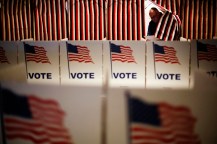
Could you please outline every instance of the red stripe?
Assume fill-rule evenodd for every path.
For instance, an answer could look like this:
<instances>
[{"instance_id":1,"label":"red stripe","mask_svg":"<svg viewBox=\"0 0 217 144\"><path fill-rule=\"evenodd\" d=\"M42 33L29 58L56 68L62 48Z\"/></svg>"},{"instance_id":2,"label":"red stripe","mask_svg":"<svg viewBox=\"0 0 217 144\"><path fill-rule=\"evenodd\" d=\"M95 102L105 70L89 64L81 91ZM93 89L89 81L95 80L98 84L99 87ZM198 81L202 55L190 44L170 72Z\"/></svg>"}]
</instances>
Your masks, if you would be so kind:
<instances>
[{"instance_id":1,"label":"red stripe","mask_svg":"<svg viewBox=\"0 0 217 144\"><path fill-rule=\"evenodd\" d=\"M52 30L52 40L57 40L57 36L56 33L57 35L56 30L56 5L55 7L56 3L55 5L55 0L52 0L51 3L51 12L52 26L51 24Z\"/></svg>"},{"instance_id":2,"label":"red stripe","mask_svg":"<svg viewBox=\"0 0 217 144\"><path fill-rule=\"evenodd\" d=\"M108 40L112 40L112 32L111 34L112 26L112 19L111 21L112 17L112 0L108 0L107 9L108 9L107 18L108 16L107 21L107 26L108 24L107 29L107 38Z\"/></svg>"},{"instance_id":3,"label":"red stripe","mask_svg":"<svg viewBox=\"0 0 217 144\"><path fill-rule=\"evenodd\" d=\"M202 28L203 26L203 31L202 36L203 34L203 39L207 39L206 34L207 34L206 27L207 27L207 23L206 22L208 18L206 14L207 14L206 9L207 8L206 5L207 1L203 1L203 24Z\"/></svg>"},{"instance_id":4,"label":"red stripe","mask_svg":"<svg viewBox=\"0 0 217 144\"><path fill-rule=\"evenodd\" d=\"M135 0L131 1L133 2L132 5L132 40L137 40L137 14L136 11L137 13L136 6L136 1Z\"/></svg>"},{"instance_id":5,"label":"red stripe","mask_svg":"<svg viewBox=\"0 0 217 144\"><path fill-rule=\"evenodd\" d=\"M80 3L80 40L85 40L85 18L84 5L83 0L81 0Z\"/></svg>"},{"instance_id":6,"label":"red stripe","mask_svg":"<svg viewBox=\"0 0 217 144\"><path fill-rule=\"evenodd\" d=\"M89 33L90 27L90 22L89 18L90 20L89 11L89 7L88 0L85 0L85 21L86 19L85 26L85 34L86 32L85 36L85 40L90 40L90 31Z\"/></svg>"},{"instance_id":7,"label":"red stripe","mask_svg":"<svg viewBox=\"0 0 217 144\"><path fill-rule=\"evenodd\" d=\"M127 40L132 40L131 33L132 31L131 30L132 26L131 21L132 16L131 15L131 1L127 1L127 18L128 16L127 21Z\"/></svg>"},{"instance_id":8,"label":"red stripe","mask_svg":"<svg viewBox=\"0 0 217 144\"><path fill-rule=\"evenodd\" d=\"M217 11L216 6L217 8L217 2L214 0L213 3L213 36L216 36L217 38Z\"/></svg>"},{"instance_id":9,"label":"red stripe","mask_svg":"<svg viewBox=\"0 0 217 144\"><path fill-rule=\"evenodd\" d=\"M16 40L20 40L19 30L19 26L18 15L17 16L18 10L18 2L20 1L17 0L14 6L14 10L16 11L14 11L15 15L14 13L15 17L15 28L16 36Z\"/></svg>"},{"instance_id":10,"label":"red stripe","mask_svg":"<svg viewBox=\"0 0 217 144\"><path fill-rule=\"evenodd\" d=\"M95 0L94 3L94 40L99 40L99 6L98 6L99 4L98 0Z\"/></svg>"},{"instance_id":11,"label":"red stripe","mask_svg":"<svg viewBox=\"0 0 217 144\"><path fill-rule=\"evenodd\" d=\"M142 14L141 5L141 0L137 0L137 9L138 7L137 12L137 40L141 40L142 35L141 30L141 26L143 26L141 23L141 12Z\"/></svg>"},{"instance_id":12,"label":"red stripe","mask_svg":"<svg viewBox=\"0 0 217 144\"><path fill-rule=\"evenodd\" d=\"M112 40L117 40L117 2L118 1L114 0L112 6L113 6L112 17L112 33L113 37L112 35Z\"/></svg>"},{"instance_id":13,"label":"red stripe","mask_svg":"<svg viewBox=\"0 0 217 144\"><path fill-rule=\"evenodd\" d=\"M39 16L39 20L40 24L39 22L40 26L39 24L40 36L40 40L44 40L44 33L43 20L42 7L42 0L40 0L38 4Z\"/></svg>"},{"instance_id":14,"label":"red stripe","mask_svg":"<svg viewBox=\"0 0 217 144\"><path fill-rule=\"evenodd\" d=\"M90 6L89 5L90 15L90 40L94 40L94 24L95 26L94 19L94 11L93 0L90 0L89 4Z\"/></svg>"},{"instance_id":15,"label":"red stripe","mask_svg":"<svg viewBox=\"0 0 217 144\"><path fill-rule=\"evenodd\" d=\"M192 30L191 26L193 23L192 19L193 15L193 12L191 11L195 10L192 8L194 8L192 4L192 1L189 1L189 16L188 25L189 23L188 28L188 38L191 39L192 39L192 35L191 37L193 29Z\"/></svg>"},{"instance_id":16,"label":"red stripe","mask_svg":"<svg viewBox=\"0 0 217 144\"><path fill-rule=\"evenodd\" d=\"M18 8L19 18L18 16L19 20L19 28L20 30L19 29L20 35L20 39L24 39L23 28L23 24L22 11L23 7L22 6L22 0L20 0L19 3L19 10Z\"/></svg>"},{"instance_id":17,"label":"red stripe","mask_svg":"<svg viewBox=\"0 0 217 144\"><path fill-rule=\"evenodd\" d=\"M66 17L67 19L66 14L66 2L68 1L62 0L61 1L61 15L62 13L61 18L62 28L61 26L62 30L62 38L66 38L67 36L67 32L66 34L67 29L66 24Z\"/></svg>"},{"instance_id":18,"label":"red stripe","mask_svg":"<svg viewBox=\"0 0 217 144\"><path fill-rule=\"evenodd\" d=\"M10 4L10 10L9 8L10 18L11 32L11 40L14 41L15 41L15 30L14 17L14 11L13 13L14 9L14 0L12 0Z\"/></svg>"},{"instance_id":19,"label":"red stripe","mask_svg":"<svg viewBox=\"0 0 217 144\"><path fill-rule=\"evenodd\" d=\"M70 15L71 29L70 33L71 35L70 39L73 40L75 40L75 2L76 1L72 0L70 2Z\"/></svg>"},{"instance_id":20,"label":"red stripe","mask_svg":"<svg viewBox=\"0 0 217 144\"><path fill-rule=\"evenodd\" d=\"M105 24L104 23L104 7L103 3L104 1L103 0L99 0L99 34L100 32L99 36L99 40L105 39L104 38L104 31L105 33L104 28Z\"/></svg>"},{"instance_id":21,"label":"red stripe","mask_svg":"<svg viewBox=\"0 0 217 144\"><path fill-rule=\"evenodd\" d=\"M76 0L75 3L75 40L80 40L80 34L79 36L80 28L79 21L80 21L79 17L80 19L79 14L79 1Z\"/></svg>"},{"instance_id":22,"label":"red stripe","mask_svg":"<svg viewBox=\"0 0 217 144\"><path fill-rule=\"evenodd\" d=\"M47 17L47 27L48 31L47 29L48 33L48 40L52 40L52 33L51 22L52 24L51 19L51 7L50 9L51 6L50 1L47 1L47 10L48 14L46 15Z\"/></svg>"},{"instance_id":23,"label":"red stripe","mask_svg":"<svg viewBox=\"0 0 217 144\"><path fill-rule=\"evenodd\" d=\"M24 5L24 0L22 5L25 6L23 8L22 14L23 16L23 23L24 35L24 39L29 38L28 33L27 19L26 7L27 9L26 5ZM25 4L27 4L27 0L26 3Z\"/></svg>"},{"instance_id":24,"label":"red stripe","mask_svg":"<svg viewBox=\"0 0 217 144\"><path fill-rule=\"evenodd\" d=\"M141 17L142 22L141 25L142 23L141 27L142 25L142 36L145 36L146 34L145 20L145 12L142 12L146 10L145 9L144 4L145 0L141 0L142 2L141 6L142 14L141 12L142 18Z\"/></svg>"},{"instance_id":25,"label":"red stripe","mask_svg":"<svg viewBox=\"0 0 217 144\"><path fill-rule=\"evenodd\" d=\"M198 15L197 11L198 9L197 2L199 2L194 0L194 15L193 28L193 39L196 39L197 35L196 33L197 27L197 21Z\"/></svg>"},{"instance_id":26,"label":"red stripe","mask_svg":"<svg viewBox=\"0 0 217 144\"><path fill-rule=\"evenodd\" d=\"M123 37L122 38L123 40L127 40L127 1L123 1L123 19L122 23L123 27L122 30L123 32L122 31Z\"/></svg>"},{"instance_id":27,"label":"red stripe","mask_svg":"<svg viewBox=\"0 0 217 144\"><path fill-rule=\"evenodd\" d=\"M5 21L6 35L6 40L10 40L9 41L11 40L10 33L11 32L10 29L10 22L9 9L9 5L10 5L9 1L6 1L6 8L5 13L6 11Z\"/></svg>"}]
</instances>

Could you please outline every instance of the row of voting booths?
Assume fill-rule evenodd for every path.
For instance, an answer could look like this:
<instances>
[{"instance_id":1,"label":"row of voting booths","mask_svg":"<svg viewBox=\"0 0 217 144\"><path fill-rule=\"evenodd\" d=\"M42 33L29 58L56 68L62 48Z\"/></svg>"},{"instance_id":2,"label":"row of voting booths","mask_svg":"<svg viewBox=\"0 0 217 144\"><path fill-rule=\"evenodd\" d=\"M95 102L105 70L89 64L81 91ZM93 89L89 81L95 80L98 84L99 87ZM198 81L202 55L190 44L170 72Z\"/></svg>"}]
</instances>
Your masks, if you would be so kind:
<instances>
[{"instance_id":1,"label":"row of voting booths","mask_svg":"<svg viewBox=\"0 0 217 144\"><path fill-rule=\"evenodd\" d=\"M24 73L25 80L29 83L39 83L65 85L65 84L76 85L89 85L102 86L103 82L107 79L110 87L159 88L188 88L193 86L194 72L199 70L213 78L217 78L217 56L216 52L217 42L216 40L196 40L189 42L182 42L176 41L172 42L158 41L153 42L135 41L35 41L13 42L0 42L1 56L1 62L0 64L1 70L13 68L15 66L22 65L22 70L11 73L4 73L10 77L21 77L21 72Z\"/></svg>"},{"instance_id":2,"label":"row of voting booths","mask_svg":"<svg viewBox=\"0 0 217 144\"><path fill-rule=\"evenodd\" d=\"M191 143L217 143L217 131L217 104L216 90L217 84L217 40L194 40L190 42L170 41L172 42L158 41L64 41L32 41L0 42L0 59L1 99L2 106L0 143L15 144L21 143L24 144L49 144L53 143L70 144L134 144L153 143L158 144Z\"/></svg>"}]
</instances>

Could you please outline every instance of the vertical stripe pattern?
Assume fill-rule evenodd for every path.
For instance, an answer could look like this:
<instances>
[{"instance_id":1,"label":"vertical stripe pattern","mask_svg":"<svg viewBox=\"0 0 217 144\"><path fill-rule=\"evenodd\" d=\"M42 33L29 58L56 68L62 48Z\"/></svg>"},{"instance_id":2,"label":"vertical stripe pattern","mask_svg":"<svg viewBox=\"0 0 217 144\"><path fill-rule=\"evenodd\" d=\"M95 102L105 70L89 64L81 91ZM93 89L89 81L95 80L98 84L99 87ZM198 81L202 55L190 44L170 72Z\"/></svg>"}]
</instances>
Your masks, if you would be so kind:
<instances>
[{"instance_id":1,"label":"vertical stripe pattern","mask_svg":"<svg viewBox=\"0 0 217 144\"><path fill-rule=\"evenodd\" d=\"M108 40L140 40L142 36L146 36L145 25L145 5L144 7L145 0L51 0L3 0L1 10L1 29L2 31L0 40L12 41L30 38L34 38L34 40L59 40L67 37L70 40L101 40L105 38ZM217 35L217 2L214 0L181 0L151 0L158 5L167 9L180 17L182 26L181 36L187 39L210 39Z\"/></svg>"}]
</instances>

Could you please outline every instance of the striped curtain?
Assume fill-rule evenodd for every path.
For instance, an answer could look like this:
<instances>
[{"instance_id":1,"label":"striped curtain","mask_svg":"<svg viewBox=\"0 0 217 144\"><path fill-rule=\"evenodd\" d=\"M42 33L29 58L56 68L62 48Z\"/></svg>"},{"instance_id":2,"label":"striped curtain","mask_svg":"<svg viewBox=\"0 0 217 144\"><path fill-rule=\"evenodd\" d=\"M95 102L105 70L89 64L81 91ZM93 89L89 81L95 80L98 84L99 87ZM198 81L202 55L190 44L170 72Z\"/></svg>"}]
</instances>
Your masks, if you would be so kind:
<instances>
[{"instance_id":1,"label":"striped curtain","mask_svg":"<svg viewBox=\"0 0 217 144\"><path fill-rule=\"evenodd\" d=\"M183 37L187 38L188 39L211 39L215 36L217 36L217 4L216 0L183 0L181 3L181 11L182 9L181 15L183 31L182 32Z\"/></svg>"},{"instance_id":2,"label":"striped curtain","mask_svg":"<svg viewBox=\"0 0 217 144\"><path fill-rule=\"evenodd\" d=\"M107 39L110 40L140 40L145 34L145 23L144 4L144 0L108 0L107 9Z\"/></svg>"},{"instance_id":3,"label":"striped curtain","mask_svg":"<svg viewBox=\"0 0 217 144\"><path fill-rule=\"evenodd\" d=\"M105 18L105 0L4 0L0 3L2 4L1 13L1 27L2 31L1 36L1 40L8 40L8 41L25 39L32 38L35 40L58 40L66 38L70 40L101 40L106 37Z\"/></svg>"},{"instance_id":4,"label":"striped curtain","mask_svg":"<svg viewBox=\"0 0 217 144\"><path fill-rule=\"evenodd\" d=\"M113 40L140 40L142 36L146 35L145 30L145 13L144 15L145 8L144 4L145 0L1 0L1 20L0 25L1 29L0 40L6 40L11 41L32 38L35 40L59 40L67 37L70 40L100 40L104 39ZM174 13L180 16L182 23L182 37L189 39L210 39L217 35L217 4L216 0L151 0L160 5L170 10Z\"/></svg>"},{"instance_id":5,"label":"striped curtain","mask_svg":"<svg viewBox=\"0 0 217 144\"><path fill-rule=\"evenodd\" d=\"M178 15L179 15L182 22L182 37L186 38L187 39L211 39L215 36L217 36L217 4L216 0L152 0L156 3L164 7Z\"/></svg>"},{"instance_id":6,"label":"striped curtain","mask_svg":"<svg viewBox=\"0 0 217 144\"><path fill-rule=\"evenodd\" d=\"M182 0L151 0L154 2L160 6L161 6L167 9L168 10L173 12L174 14L179 15L180 15L180 1Z\"/></svg>"},{"instance_id":7,"label":"striped curtain","mask_svg":"<svg viewBox=\"0 0 217 144\"><path fill-rule=\"evenodd\" d=\"M2 6L1 9L1 31L2 29L1 36L1 40L6 40L11 41L23 39L27 38L31 38L33 33L33 22L32 24L33 18L33 13L32 9L31 0L4 0L6 1L1 1Z\"/></svg>"}]
</instances>

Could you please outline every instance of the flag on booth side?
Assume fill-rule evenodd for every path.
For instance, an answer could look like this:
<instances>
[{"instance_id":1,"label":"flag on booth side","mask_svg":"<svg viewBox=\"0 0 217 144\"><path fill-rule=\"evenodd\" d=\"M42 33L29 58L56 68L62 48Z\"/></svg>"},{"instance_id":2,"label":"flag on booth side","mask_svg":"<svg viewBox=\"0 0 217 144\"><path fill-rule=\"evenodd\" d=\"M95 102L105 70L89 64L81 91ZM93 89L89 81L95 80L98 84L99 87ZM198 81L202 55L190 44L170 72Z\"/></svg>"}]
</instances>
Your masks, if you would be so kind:
<instances>
[{"instance_id":1,"label":"flag on booth side","mask_svg":"<svg viewBox=\"0 0 217 144\"><path fill-rule=\"evenodd\" d=\"M70 135L68 131L64 125L64 119L65 113L60 107L57 101L44 99L34 96L30 95L28 96L24 96L18 95L11 91L7 89L2 89L3 103L3 116L5 135L7 140L21 140L31 142L35 144L52 144L56 143L67 144L72 144L72 140Z\"/></svg>"},{"instance_id":2,"label":"flag on booth side","mask_svg":"<svg viewBox=\"0 0 217 144\"><path fill-rule=\"evenodd\" d=\"M217 46L215 45L209 44L205 44L197 41L197 59L200 60L213 61L217 61Z\"/></svg>"},{"instance_id":3,"label":"flag on booth side","mask_svg":"<svg viewBox=\"0 0 217 144\"><path fill-rule=\"evenodd\" d=\"M177 56L176 55L176 50L172 47L165 46L161 46L157 44L153 44L154 46L153 45L154 49L154 54L155 62L162 62L174 64L180 64L180 63Z\"/></svg>"},{"instance_id":4,"label":"flag on booth side","mask_svg":"<svg viewBox=\"0 0 217 144\"><path fill-rule=\"evenodd\" d=\"M8 63L9 64L8 58L6 57L5 50L4 51L3 47L0 46L0 63Z\"/></svg>"},{"instance_id":5,"label":"flag on booth side","mask_svg":"<svg viewBox=\"0 0 217 144\"><path fill-rule=\"evenodd\" d=\"M90 55L90 50L85 46L75 45L69 44L71 43L66 43L67 49L68 61L74 61L88 63L94 63Z\"/></svg>"},{"instance_id":6,"label":"flag on booth side","mask_svg":"<svg viewBox=\"0 0 217 144\"><path fill-rule=\"evenodd\" d=\"M175 144L186 143L192 143L190 144L200 143L199 137L194 131L196 119L192 114L189 108L184 106L174 106L170 104L164 103L148 103L142 100L136 98L130 97L129 100L129 112L130 136L131 144L158 144L166 144L171 143Z\"/></svg>"},{"instance_id":7,"label":"flag on booth side","mask_svg":"<svg viewBox=\"0 0 217 144\"><path fill-rule=\"evenodd\" d=\"M112 61L117 61L131 63L136 63L136 62L133 55L132 54L133 50L128 46L118 45L111 43L110 42L111 57Z\"/></svg>"},{"instance_id":8,"label":"flag on booth side","mask_svg":"<svg viewBox=\"0 0 217 144\"><path fill-rule=\"evenodd\" d=\"M27 62L29 61L33 61L37 63L50 63L50 62L46 54L47 51L46 51L44 47L34 46L24 43L25 57Z\"/></svg>"}]
</instances>

